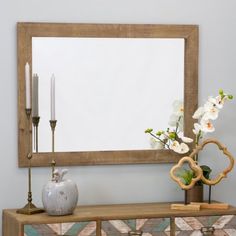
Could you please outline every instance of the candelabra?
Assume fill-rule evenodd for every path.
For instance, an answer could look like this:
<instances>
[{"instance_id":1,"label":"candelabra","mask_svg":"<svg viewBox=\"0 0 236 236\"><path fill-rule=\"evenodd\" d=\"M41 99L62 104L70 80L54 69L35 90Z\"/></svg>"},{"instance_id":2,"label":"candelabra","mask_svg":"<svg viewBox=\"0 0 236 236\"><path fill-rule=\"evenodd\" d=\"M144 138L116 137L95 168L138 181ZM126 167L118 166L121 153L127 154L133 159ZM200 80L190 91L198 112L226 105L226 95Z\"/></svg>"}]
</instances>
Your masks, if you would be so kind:
<instances>
[{"instance_id":1,"label":"candelabra","mask_svg":"<svg viewBox=\"0 0 236 236\"><path fill-rule=\"evenodd\" d=\"M31 166L32 152L30 147L31 139L30 133L31 119L30 121L31 114L31 110L30 108L26 108L25 110L27 118L27 126L29 139L28 142L28 151L27 155L28 163L28 200L27 198L28 203L22 208L17 210L17 213L25 214L28 215L40 213L45 211L44 210L36 207L32 202L32 198L31 183ZM36 150L38 150L37 144L36 146Z\"/></svg>"},{"instance_id":2,"label":"candelabra","mask_svg":"<svg viewBox=\"0 0 236 236\"><path fill-rule=\"evenodd\" d=\"M51 163L52 173L52 180L54 176L54 173L56 162L54 157L55 153L54 155L55 151L55 131L57 120L51 120L49 121L50 123L52 135L52 159Z\"/></svg>"}]
</instances>

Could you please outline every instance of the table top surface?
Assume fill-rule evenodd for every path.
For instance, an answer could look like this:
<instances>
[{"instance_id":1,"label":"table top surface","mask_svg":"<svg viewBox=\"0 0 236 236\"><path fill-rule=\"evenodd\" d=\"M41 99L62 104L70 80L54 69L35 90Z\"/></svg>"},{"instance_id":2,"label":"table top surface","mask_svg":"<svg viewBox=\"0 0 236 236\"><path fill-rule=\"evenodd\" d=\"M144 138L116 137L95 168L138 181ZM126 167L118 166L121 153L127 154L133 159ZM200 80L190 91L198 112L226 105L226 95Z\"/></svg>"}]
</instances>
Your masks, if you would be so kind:
<instances>
[{"instance_id":1,"label":"table top surface","mask_svg":"<svg viewBox=\"0 0 236 236\"><path fill-rule=\"evenodd\" d=\"M215 209L201 209L200 211L186 210L172 210L170 207L171 203L137 203L135 204L124 204L102 205L89 205L77 206L76 210L75 210L73 215L63 216L50 216L46 213L42 213L31 215L17 214L15 209L7 209L3 210L3 214L8 217L16 219L19 223L26 224L59 223L66 222L87 221L100 220L125 219L131 219L171 217L201 216L220 215L236 215L236 207L232 206L225 210Z\"/></svg>"}]
</instances>

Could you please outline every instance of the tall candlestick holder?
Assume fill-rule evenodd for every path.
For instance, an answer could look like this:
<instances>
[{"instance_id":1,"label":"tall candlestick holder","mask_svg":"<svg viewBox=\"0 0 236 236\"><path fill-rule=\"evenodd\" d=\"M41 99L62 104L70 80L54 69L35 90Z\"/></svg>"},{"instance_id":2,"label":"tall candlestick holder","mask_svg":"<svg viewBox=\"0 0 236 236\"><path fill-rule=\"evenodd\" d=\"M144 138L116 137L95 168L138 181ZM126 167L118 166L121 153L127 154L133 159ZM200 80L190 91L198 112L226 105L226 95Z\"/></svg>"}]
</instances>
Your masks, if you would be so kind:
<instances>
[{"instance_id":1,"label":"tall candlestick holder","mask_svg":"<svg viewBox=\"0 0 236 236\"><path fill-rule=\"evenodd\" d=\"M45 211L44 210L36 207L32 202L32 198L31 181L31 166L32 152L30 148L31 138L30 134L29 136L28 145L28 152L27 156L28 162L28 197L27 199L28 203L22 208L17 210L17 213L29 215L40 213ZM28 134L30 133L30 127L31 123L30 120L31 114L31 110L30 108L26 108L25 110L27 118L27 122Z\"/></svg>"},{"instance_id":2,"label":"tall candlestick holder","mask_svg":"<svg viewBox=\"0 0 236 236\"><path fill-rule=\"evenodd\" d=\"M52 155L53 155L51 163L52 173L52 180L54 177L54 172L56 164L55 157L54 159L55 147L55 131L57 120L51 120L49 121L50 123L52 135Z\"/></svg>"},{"instance_id":3,"label":"tall candlestick holder","mask_svg":"<svg viewBox=\"0 0 236 236\"><path fill-rule=\"evenodd\" d=\"M38 152L38 124L39 126L40 117L38 116L33 116L32 119L32 121L34 129L34 149L36 152L37 154Z\"/></svg>"}]
</instances>

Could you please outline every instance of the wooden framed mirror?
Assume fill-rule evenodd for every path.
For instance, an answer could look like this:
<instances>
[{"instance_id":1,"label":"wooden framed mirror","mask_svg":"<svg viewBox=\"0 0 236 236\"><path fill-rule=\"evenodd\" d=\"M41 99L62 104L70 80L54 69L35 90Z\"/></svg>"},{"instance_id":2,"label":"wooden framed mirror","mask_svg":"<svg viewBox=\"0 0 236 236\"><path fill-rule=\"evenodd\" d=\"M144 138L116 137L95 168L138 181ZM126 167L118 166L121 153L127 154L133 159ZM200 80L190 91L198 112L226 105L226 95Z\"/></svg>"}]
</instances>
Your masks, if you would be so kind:
<instances>
[{"instance_id":1,"label":"wooden framed mirror","mask_svg":"<svg viewBox=\"0 0 236 236\"><path fill-rule=\"evenodd\" d=\"M198 25L150 25L128 24L87 24L65 23L18 23L17 27L18 39L18 118L19 168L28 166L27 154L29 138L32 152L32 126L27 127L27 118L25 114L25 63L30 63L31 73L39 73L39 83L43 84L40 91L40 97L46 98L40 101L40 108L39 143L42 139L38 153L33 152L32 166L49 166L52 158L50 150L50 128L49 124L50 112L47 107L47 98L50 88L47 88L49 73L54 74L58 79L56 88L58 98L67 98L67 103L60 99L57 104L59 126L56 132L56 140L60 144L53 155L58 166L84 165L124 164L167 163L178 162L180 155L168 150L155 150L142 146L134 137L139 136L148 140L144 133L145 129L155 123L155 128L160 128L161 119L167 122L167 118L163 116L165 110L171 114L171 106L167 105L174 98L178 99L180 95L184 101L184 132L186 136L193 137L192 131L193 123L192 114L197 109L198 93ZM78 82L75 94L81 95L74 100L73 96L69 98L67 94L73 94L71 88L75 88L74 81ZM71 87L64 94L65 84L69 83ZM65 65L66 60L70 66L75 62L79 62L72 68ZM115 145L123 140L127 143L123 146ZM57 50L72 48L70 52L65 51L55 52ZM95 104L92 114L87 108ZM158 100L161 106L153 109ZM77 68L76 73L71 75L73 68ZM100 97L105 105L100 107ZM106 109L109 103L112 110ZM67 78L67 82L62 82L63 78ZM172 94L176 91L172 98L167 94ZM96 146L106 137L100 146ZM72 107L66 110L69 103ZM26 132L28 127L31 131L30 133ZM83 77L83 84L79 83ZM119 95L113 98L114 93ZM68 138L64 135L69 132ZM73 144L72 149L67 147ZM167 77L166 72L171 72ZM76 109L78 114L73 114ZM174 67L179 68L175 72ZM141 108L147 108L144 112ZM68 116L74 119L68 120ZM123 132L119 137L119 131ZM96 126L101 129L95 130ZM96 94L95 98L90 96ZM82 125L77 127L76 123ZM104 114L105 118L99 115ZM143 93L144 88L147 93ZM87 113L87 117L82 116ZM119 123L122 119L124 123ZM177 53L173 54L174 49Z\"/></svg>"}]
</instances>

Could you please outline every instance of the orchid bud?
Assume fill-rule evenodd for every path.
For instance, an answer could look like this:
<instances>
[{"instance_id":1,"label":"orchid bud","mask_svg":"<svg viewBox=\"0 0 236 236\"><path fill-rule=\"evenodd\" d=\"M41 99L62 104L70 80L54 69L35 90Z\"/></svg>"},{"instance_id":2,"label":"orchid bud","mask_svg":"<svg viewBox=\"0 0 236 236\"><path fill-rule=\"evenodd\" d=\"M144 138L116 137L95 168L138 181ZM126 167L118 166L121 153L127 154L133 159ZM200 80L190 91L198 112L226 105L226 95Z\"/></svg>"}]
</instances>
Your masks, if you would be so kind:
<instances>
[{"instance_id":1,"label":"orchid bud","mask_svg":"<svg viewBox=\"0 0 236 236\"><path fill-rule=\"evenodd\" d=\"M169 135L170 140L171 139L175 139L176 137L176 133L174 132L170 132Z\"/></svg>"},{"instance_id":2,"label":"orchid bud","mask_svg":"<svg viewBox=\"0 0 236 236\"><path fill-rule=\"evenodd\" d=\"M220 88L219 93L220 95L224 95L224 91L221 89Z\"/></svg>"},{"instance_id":3,"label":"orchid bud","mask_svg":"<svg viewBox=\"0 0 236 236\"><path fill-rule=\"evenodd\" d=\"M155 134L158 136L162 135L164 132L165 131L159 131Z\"/></svg>"},{"instance_id":4,"label":"orchid bud","mask_svg":"<svg viewBox=\"0 0 236 236\"><path fill-rule=\"evenodd\" d=\"M145 133L150 133L154 130L151 128L149 128L145 130Z\"/></svg>"}]
</instances>

